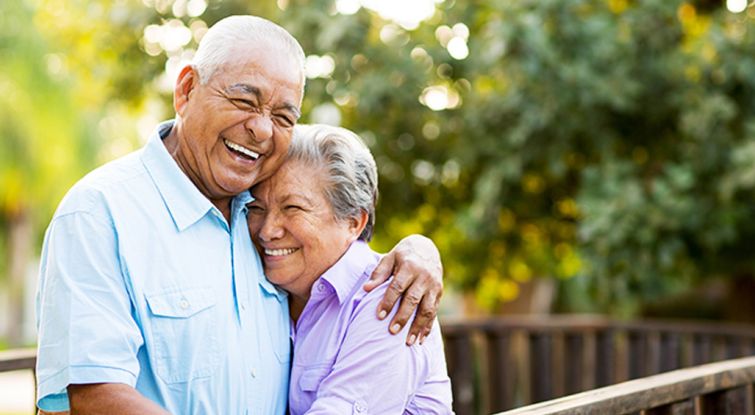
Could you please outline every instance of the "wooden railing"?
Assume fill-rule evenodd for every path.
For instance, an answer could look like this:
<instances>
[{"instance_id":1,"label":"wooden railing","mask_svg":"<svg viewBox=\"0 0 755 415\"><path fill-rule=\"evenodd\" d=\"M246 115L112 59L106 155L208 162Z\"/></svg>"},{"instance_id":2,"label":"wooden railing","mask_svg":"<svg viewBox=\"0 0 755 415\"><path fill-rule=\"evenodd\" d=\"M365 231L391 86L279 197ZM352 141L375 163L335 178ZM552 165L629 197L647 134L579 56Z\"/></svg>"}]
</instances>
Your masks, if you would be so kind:
<instances>
[{"instance_id":1,"label":"wooden railing","mask_svg":"<svg viewBox=\"0 0 755 415\"><path fill-rule=\"evenodd\" d=\"M35 370L36 362L36 348L28 348L26 349L17 349L2 351L0 351L0 373L21 370L30 370L34 376L35 384L36 382L36 374ZM36 392L35 394L35 402L36 400Z\"/></svg>"},{"instance_id":2,"label":"wooden railing","mask_svg":"<svg viewBox=\"0 0 755 415\"><path fill-rule=\"evenodd\" d=\"M458 415L487 414L505 410L676 369L755 354L755 326L692 321L655 321L627 322L592 316L557 316L531 317L511 316L472 321L444 321L442 327L454 397L454 410Z\"/></svg>"},{"instance_id":3,"label":"wooden railing","mask_svg":"<svg viewBox=\"0 0 755 415\"><path fill-rule=\"evenodd\" d=\"M4 372L20 370L30 370L34 371L36 363L36 349L32 348L26 349L19 349L0 351L0 373Z\"/></svg>"},{"instance_id":4,"label":"wooden railing","mask_svg":"<svg viewBox=\"0 0 755 415\"><path fill-rule=\"evenodd\" d=\"M755 357L747 357L683 369L647 377L548 401L501 413L500 415L527 415L630 414L657 415L664 414L695 415L753 415L755 411Z\"/></svg>"},{"instance_id":5,"label":"wooden railing","mask_svg":"<svg viewBox=\"0 0 755 415\"><path fill-rule=\"evenodd\" d=\"M533 317L510 316L471 321L443 321L442 327L454 397L454 410L458 415L487 414L501 411L676 369L745 356L755 355L755 326L692 321L657 321L627 322L592 316L555 316ZM34 348L0 352L0 372L16 370L34 370L36 360Z\"/></svg>"}]
</instances>

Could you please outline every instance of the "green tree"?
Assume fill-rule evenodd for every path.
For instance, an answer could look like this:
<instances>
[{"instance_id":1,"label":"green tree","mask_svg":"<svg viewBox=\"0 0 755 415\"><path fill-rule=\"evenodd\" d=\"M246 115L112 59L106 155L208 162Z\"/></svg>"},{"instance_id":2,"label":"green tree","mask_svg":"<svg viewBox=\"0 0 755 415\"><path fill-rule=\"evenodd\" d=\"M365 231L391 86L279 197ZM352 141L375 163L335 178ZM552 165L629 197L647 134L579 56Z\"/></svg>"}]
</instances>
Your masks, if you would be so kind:
<instances>
[{"instance_id":1,"label":"green tree","mask_svg":"<svg viewBox=\"0 0 755 415\"><path fill-rule=\"evenodd\" d=\"M364 10L353 16L334 15L326 2L313 9L291 4L286 20L309 53L332 55L336 68L331 78L310 82L307 96L310 107L330 102L339 107L344 123L371 139L382 173L381 240L393 240L410 230L430 234L443 249L449 278L466 289L477 289L478 299L489 306L516 295L516 284L537 275L585 279L595 308L630 314L640 301L670 292L694 279L715 274L752 276L753 263L748 251L753 239L753 144L755 128L755 13L731 14L721 6L698 8L690 2L657 0L601 2L575 0L498 2L442 3L431 20L410 31ZM433 112L417 100L434 85L461 97L461 106ZM456 32L458 22L467 25L469 57L454 60L449 37L464 37L464 28Z\"/></svg>"},{"instance_id":2,"label":"green tree","mask_svg":"<svg viewBox=\"0 0 755 415\"><path fill-rule=\"evenodd\" d=\"M23 319L23 287L36 242L55 205L72 183L92 166L94 144L80 122L64 80L57 78L57 62L54 55L49 55L44 42L33 30L31 9L24 3L3 2L0 6L0 59L4 64L0 77L0 211L0 248L4 254L0 259L0 268L4 270L0 275L8 293L10 326L7 336L11 345L18 345L21 340L21 323Z\"/></svg>"},{"instance_id":3,"label":"green tree","mask_svg":"<svg viewBox=\"0 0 755 415\"><path fill-rule=\"evenodd\" d=\"M35 20L41 33L61 51L86 108L105 108L104 117L124 112L133 125L145 111L170 116L170 93L164 86L164 71L189 58L204 28L228 14L255 13L281 23L300 40L312 63L304 105L305 121L333 120L360 133L373 149L382 175L376 246L386 248L411 231L430 235L442 250L449 282L476 293L479 301L490 308L517 295L518 284L537 276L553 276L582 284L594 308L630 314L640 301L666 293L693 280L713 274L751 275L754 267L748 251L755 224L752 220L755 153L755 11L732 15L718 4L677 0L541 1L437 2L434 14L417 25L395 21L365 7L339 12L345 2L289 0L253 3L228 0L220 2L149 0L133 3L105 0L71 5L61 0L40 0ZM119 127L135 138L137 129L127 122Z\"/></svg>"}]
</instances>

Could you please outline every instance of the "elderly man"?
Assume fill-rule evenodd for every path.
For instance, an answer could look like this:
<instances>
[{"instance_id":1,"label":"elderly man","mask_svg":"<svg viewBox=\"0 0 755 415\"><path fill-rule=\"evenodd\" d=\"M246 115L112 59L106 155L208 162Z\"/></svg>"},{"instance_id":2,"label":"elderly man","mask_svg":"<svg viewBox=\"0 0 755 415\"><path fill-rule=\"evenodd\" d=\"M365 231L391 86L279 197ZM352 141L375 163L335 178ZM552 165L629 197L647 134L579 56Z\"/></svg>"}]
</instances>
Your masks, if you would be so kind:
<instances>
[{"instance_id":1,"label":"elderly man","mask_svg":"<svg viewBox=\"0 0 755 415\"><path fill-rule=\"evenodd\" d=\"M264 19L248 16L234 16L220 21L209 30L200 45L193 63L179 73L174 92L175 120L160 125L143 149L99 168L77 183L62 201L48 229L43 248L38 299L39 352L38 357L38 406L45 411L123 414L285 414L290 357L289 321L286 297L264 278L260 260L250 241L246 220L249 188L273 174L280 165L299 115L303 92L303 53L298 43L282 28ZM382 262L366 289L376 287L392 273L395 281L377 312L384 317L408 285L400 311L389 329L398 333L417 305L421 306L408 338L410 343L428 332L441 290L439 257L433 244L417 235L403 240Z\"/></svg>"}]
</instances>

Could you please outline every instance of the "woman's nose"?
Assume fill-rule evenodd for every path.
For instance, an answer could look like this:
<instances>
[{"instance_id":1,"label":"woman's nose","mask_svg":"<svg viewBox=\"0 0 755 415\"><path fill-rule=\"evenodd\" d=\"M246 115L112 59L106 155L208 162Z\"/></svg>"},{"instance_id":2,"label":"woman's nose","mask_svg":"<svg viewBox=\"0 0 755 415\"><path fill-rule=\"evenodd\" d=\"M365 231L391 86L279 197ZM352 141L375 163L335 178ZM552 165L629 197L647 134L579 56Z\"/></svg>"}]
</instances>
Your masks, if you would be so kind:
<instances>
[{"instance_id":1,"label":"woman's nose","mask_svg":"<svg viewBox=\"0 0 755 415\"><path fill-rule=\"evenodd\" d=\"M283 227L281 225L278 215L269 213L265 218L259 233L260 238L265 241L270 241L281 238L284 233Z\"/></svg>"}]
</instances>

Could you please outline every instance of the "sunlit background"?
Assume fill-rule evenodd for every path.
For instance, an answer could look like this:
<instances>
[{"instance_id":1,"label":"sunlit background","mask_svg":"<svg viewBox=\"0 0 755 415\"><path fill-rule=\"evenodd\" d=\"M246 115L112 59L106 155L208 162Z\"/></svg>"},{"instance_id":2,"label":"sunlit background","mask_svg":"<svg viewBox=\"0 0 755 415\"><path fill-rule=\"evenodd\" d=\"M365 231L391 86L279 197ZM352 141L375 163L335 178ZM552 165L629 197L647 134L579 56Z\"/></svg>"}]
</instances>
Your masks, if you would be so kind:
<instances>
[{"instance_id":1,"label":"sunlit background","mask_svg":"<svg viewBox=\"0 0 755 415\"><path fill-rule=\"evenodd\" d=\"M196 46L211 24L229 14L255 13L281 24L299 39L305 49L307 85L303 121L341 125L357 131L372 148L380 169L381 194L374 247L384 251L408 233L431 236L443 253L446 286L442 315L575 312L604 313L622 317L657 316L754 321L755 219L755 7L745 0L610 0L467 2L452 0L279 0L275 2L184 0L9 0L0 2L0 249L0 347L34 344L33 304L38 256L45 227L64 192L90 169L140 147L158 122L172 117L171 92L178 70L192 59Z\"/></svg>"}]
</instances>

